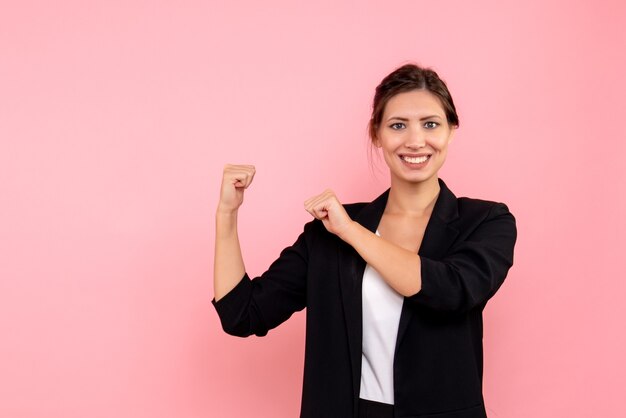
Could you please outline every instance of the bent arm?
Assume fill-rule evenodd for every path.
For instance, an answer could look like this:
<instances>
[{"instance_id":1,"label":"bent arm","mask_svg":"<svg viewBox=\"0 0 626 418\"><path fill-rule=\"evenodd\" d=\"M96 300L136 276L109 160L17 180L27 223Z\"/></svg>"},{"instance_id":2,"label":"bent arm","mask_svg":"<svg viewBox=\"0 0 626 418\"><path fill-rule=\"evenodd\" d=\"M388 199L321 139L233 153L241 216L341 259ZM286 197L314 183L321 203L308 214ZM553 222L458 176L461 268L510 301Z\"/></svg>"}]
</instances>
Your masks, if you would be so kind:
<instances>
[{"instance_id":1,"label":"bent arm","mask_svg":"<svg viewBox=\"0 0 626 418\"><path fill-rule=\"evenodd\" d=\"M234 288L244 274L245 270L237 232L237 219L238 209L243 202L244 190L250 186L256 171L254 165L226 164L224 167L219 201L216 214L216 233L214 267L214 291L215 299L220 299Z\"/></svg>"},{"instance_id":2,"label":"bent arm","mask_svg":"<svg viewBox=\"0 0 626 418\"><path fill-rule=\"evenodd\" d=\"M226 292L218 301L216 289L216 297L212 302L219 316L224 331L232 335L243 337L251 335L263 336L289 318L294 312L302 310L306 304L306 289L308 265L308 248L306 236L314 226L314 222L309 222L304 226L304 230L292 245L283 249L278 257L263 274L251 278L243 268L243 261L240 265L235 261L242 258L238 244L236 249L225 245L220 249L227 252L229 247L236 254L231 261L231 265L218 269L216 259L216 274L219 269L230 274L222 284L216 276L215 280ZM226 253L225 258L230 258L231 254Z\"/></svg>"},{"instance_id":3,"label":"bent arm","mask_svg":"<svg viewBox=\"0 0 626 418\"><path fill-rule=\"evenodd\" d=\"M216 231L215 246L214 269L214 292L215 300L218 301L233 289L240 281L244 275L245 269L239 240L237 230L237 211L221 211L218 209L216 216Z\"/></svg>"},{"instance_id":4,"label":"bent arm","mask_svg":"<svg viewBox=\"0 0 626 418\"><path fill-rule=\"evenodd\" d=\"M212 303L217 311L224 330L230 334L244 337L253 334L261 336L287 319L296 311L304 308L306 301L306 280L308 255L304 231L293 245L283 250L277 260L259 277L252 279L246 273L237 232L237 219L238 209L242 204L244 191L251 183L255 173L255 167L251 165L237 165L225 164L219 203L216 215L216 231L214 269L214 297Z\"/></svg>"},{"instance_id":5,"label":"bent arm","mask_svg":"<svg viewBox=\"0 0 626 418\"><path fill-rule=\"evenodd\" d=\"M461 241L455 244L444 258L437 260L421 256L394 244L375 234L356 222L341 236L343 240L352 245L365 261L377 270L392 288L415 303L433 310L450 312L467 310L486 302L500 287L513 263L513 251L517 235L515 219L503 203L494 206L484 221L471 233Z\"/></svg>"},{"instance_id":6,"label":"bent arm","mask_svg":"<svg viewBox=\"0 0 626 418\"><path fill-rule=\"evenodd\" d=\"M417 254L388 241L372 232L358 223L353 221L350 226L340 237L353 247L366 262L374 268L395 291L404 296L412 296L421 290L421 260Z\"/></svg>"},{"instance_id":7,"label":"bent arm","mask_svg":"<svg viewBox=\"0 0 626 418\"><path fill-rule=\"evenodd\" d=\"M328 232L334 234L353 247L365 261L376 269L390 286L402 295L406 296L414 294L420 290L420 260L418 255L378 236L352 219L346 210L345 206L341 204L332 190L328 189L322 193L307 200L304 204L306 210L317 219L321 221Z\"/></svg>"}]
</instances>

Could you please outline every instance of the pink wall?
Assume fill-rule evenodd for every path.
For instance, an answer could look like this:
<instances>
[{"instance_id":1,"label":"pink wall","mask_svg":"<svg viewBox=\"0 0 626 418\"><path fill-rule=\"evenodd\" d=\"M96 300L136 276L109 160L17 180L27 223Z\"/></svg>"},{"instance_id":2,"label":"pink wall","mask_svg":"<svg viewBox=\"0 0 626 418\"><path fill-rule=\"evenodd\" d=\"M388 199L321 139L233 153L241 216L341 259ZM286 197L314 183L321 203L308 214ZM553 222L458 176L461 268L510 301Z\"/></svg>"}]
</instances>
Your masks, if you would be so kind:
<instances>
[{"instance_id":1,"label":"pink wall","mask_svg":"<svg viewBox=\"0 0 626 418\"><path fill-rule=\"evenodd\" d=\"M449 82L462 122L441 175L456 194L506 201L518 220L519 236L515 265L503 287L485 310L485 394L490 418L624 417L626 286L622 269L625 202L624 174L617 166L625 160L625 9L623 1L323 2L266 1L228 2L104 1L21 1L3 5L0 14L0 237L0 416L16 418L295 417L299 408L305 315L299 314L264 338L237 339L223 334L211 305L214 215L224 163L254 163L258 171L240 214L240 233L247 270L257 276L297 235L309 217L302 205L305 199L331 186L343 202L371 200L389 185L383 161L374 177L367 162L365 128L374 87L384 74L410 59L434 67Z\"/></svg>"}]
</instances>

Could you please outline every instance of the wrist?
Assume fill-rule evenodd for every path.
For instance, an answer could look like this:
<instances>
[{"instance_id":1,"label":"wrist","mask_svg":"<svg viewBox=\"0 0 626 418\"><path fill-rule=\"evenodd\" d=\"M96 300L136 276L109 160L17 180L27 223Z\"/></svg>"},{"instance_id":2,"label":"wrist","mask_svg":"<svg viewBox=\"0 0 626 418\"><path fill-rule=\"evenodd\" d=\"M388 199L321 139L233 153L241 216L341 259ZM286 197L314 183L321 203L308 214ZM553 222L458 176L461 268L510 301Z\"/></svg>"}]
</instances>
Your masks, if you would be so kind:
<instances>
[{"instance_id":1,"label":"wrist","mask_svg":"<svg viewBox=\"0 0 626 418\"><path fill-rule=\"evenodd\" d=\"M232 212L226 211L222 212L218 211L215 218L216 237L229 237L237 233L237 227L238 221L237 216L237 212Z\"/></svg>"},{"instance_id":2,"label":"wrist","mask_svg":"<svg viewBox=\"0 0 626 418\"><path fill-rule=\"evenodd\" d=\"M219 206L218 207L216 211L216 216L219 217L236 217L238 213L238 208L234 209L230 208L226 208Z\"/></svg>"},{"instance_id":3,"label":"wrist","mask_svg":"<svg viewBox=\"0 0 626 418\"><path fill-rule=\"evenodd\" d=\"M237 229L238 218L236 210L232 211L228 210L217 210L216 212L215 221L216 227L218 231L229 233Z\"/></svg>"},{"instance_id":4,"label":"wrist","mask_svg":"<svg viewBox=\"0 0 626 418\"><path fill-rule=\"evenodd\" d=\"M350 243L354 236L357 228L361 225L356 222L352 220L347 223L347 224L337 235L344 241L348 243Z\"/></svg>"}]
</instances>

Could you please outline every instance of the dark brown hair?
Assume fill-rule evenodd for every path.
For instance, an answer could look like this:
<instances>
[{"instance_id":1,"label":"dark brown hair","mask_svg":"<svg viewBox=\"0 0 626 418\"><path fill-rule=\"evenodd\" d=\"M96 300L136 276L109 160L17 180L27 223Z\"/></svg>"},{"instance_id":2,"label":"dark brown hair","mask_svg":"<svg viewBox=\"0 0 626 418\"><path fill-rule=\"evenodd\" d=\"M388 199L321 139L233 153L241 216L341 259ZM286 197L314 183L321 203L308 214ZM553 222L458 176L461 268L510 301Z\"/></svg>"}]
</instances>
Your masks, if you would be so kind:
<instances>
[{"instance_id":1,"label":"dark brown hair","mask_svg":"<svg viewBox=\"0 0 626 418\"><path fill-rule=\"evenodd\" d=\"M438 76L436 72L429 68L423 68L415 64L407 64L398 68L384 78L376 89L372 109L372 115L368 125L369 135L372 141L376 139L378 129L387 103L392 97L400 93L416 90L426 90L438 97L444 109L448 123L453 127L457 128L460 124L452 98L444 81Z\"/></svg>"}]
</instances>

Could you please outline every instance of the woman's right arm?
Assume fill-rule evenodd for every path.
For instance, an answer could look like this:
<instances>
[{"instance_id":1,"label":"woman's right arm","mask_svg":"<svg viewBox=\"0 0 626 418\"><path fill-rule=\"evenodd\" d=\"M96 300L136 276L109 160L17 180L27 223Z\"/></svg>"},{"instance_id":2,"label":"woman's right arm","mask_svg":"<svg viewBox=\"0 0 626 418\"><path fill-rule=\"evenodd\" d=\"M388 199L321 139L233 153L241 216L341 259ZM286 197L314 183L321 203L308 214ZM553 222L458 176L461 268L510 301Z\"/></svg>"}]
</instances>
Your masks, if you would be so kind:
<instances>
[{"instance_id":1,"label":"woman's right arm","mask_svg":"<svg viewBox=\"0 0 626 418\"><path fill-rule=\"evenodd\" d=\"M220 198L216 215L216 233L214 271L214 298L212 302L217 311L224 330L229 334L244 337L254 334L260 337L286 320L295 312L303 309L306 304L309 246L307 241L314 228L323 228L320 221L312 221L306 224L303 231L292 245L282 250L279 256L264 273L257 277L249 277L245 270L237 233L237 210L242 203L244 190L250 185L255 173L254 165L225 165Z\"/></svg>"},{"instance_id":2,"label":"woman's right arm","mask_svg":"<svg viewBox=\"0 0 626 418\"><path fill-rule=\"evenodd\" d=\"M216 216L215 256L214 261L214 297L217 302L237 285L244 275L245 269L237 231L237 220L238 210L243 202L244 190L250 186L255 174L255 167L251 165L235 165L227 164L224 168L219 201Z\"/></svg>"}]
</instances>

